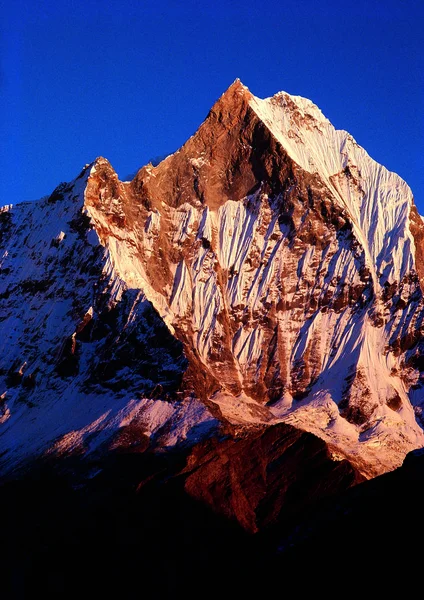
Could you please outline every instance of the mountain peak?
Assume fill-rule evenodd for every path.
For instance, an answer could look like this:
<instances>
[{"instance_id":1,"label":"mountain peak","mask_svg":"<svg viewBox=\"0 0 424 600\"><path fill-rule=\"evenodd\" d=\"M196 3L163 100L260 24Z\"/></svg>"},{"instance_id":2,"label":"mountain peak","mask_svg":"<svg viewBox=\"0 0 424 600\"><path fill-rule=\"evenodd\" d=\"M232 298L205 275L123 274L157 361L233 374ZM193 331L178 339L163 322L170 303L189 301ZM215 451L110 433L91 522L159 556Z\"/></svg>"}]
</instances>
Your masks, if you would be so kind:
<instances>
[{"instance_id":1,"label":"mountain peak","mask_svg":"<svg viewBox=\"0 0 424 600\"><path fill-rule=\"evenodd\" d=\"M30 551L18 562L13 551L8 561L21 577L21 563L31 563L42 530L41 567L58 585L56 595L77 571L83 573L76 585L87 586L85 566L70 559L80 554L81 540L69 546L69 523L89 532L85 545L101 540L90 552L99 565L112 564L113 547L129 549L118 561L119 570L134 562L134 549L145 548L139 564L159 564L152 580L154 590L167 562L173 566L167 588L183 592L194 585L192 575L212 555L205 524L216 532L215 556L228 546L231 552L213 566L218 575L224 564L221 589L228 589L228 573L236 573L238 596L247 560L263 555L268 570L259 583L273 578L277 543L286 558L302 565L291 541L308 545L303 564L310 559L327 521L324 514L310 510L300 530L298 515L324 496L327 515L331 495L402 464L407 452L424 446L424 286L424 228L407 185L368 156L345 131L337 131L310 100L282 92L261 101L237 79L215 104L195 134L178 150L155 166L142 167L131 182L121 182L108 160L99 156L70 183L61 183L48 198L0 209L0 472L8 486L0 490L2 514L10 515L9 539ZM235 522L249 532L264 530L266 539L276 541L264 555L263 535L255 556L246 536L241 537L242 554L234 544ZM104 544L112 521L121 544ZM354 515L341 496L336 496L337 513ZM36 502L27 518L21 508L33 491ZM363 524L364 504L347 524ZM406 504L399 494L391 504L400 515ZM97 511L106 527L93 531L93 515ZM67 516L63 529L58 530L54 509ZM405 468L417 482L416 458ZM28 473L29 489L12 479ZM207 552L198 555L200 541L208 542ZM102 578L93 580L97 597ZM85 519L79 519L82 506L88 506ZM294 538L286 525L297 526ZM24 575L33 581L33 567ZM47 555L48 532L53 534ZM408 483L402 474L396 483Z\"/></svg>"},{"instance_id":2,"label":"mountain peak","mask_svg":"<svg viewBox=\"0 0 424 600\"><path fill-rule=\"evenodd\" d=\"M131 183L122 183L108 161L100 156L90 165L89 178L80 177L37 206L30 221L24 207L11 211L0 223L2 264L0 332L5 345L0 372L0 394L7 392L5 404L0 405L0 418L12 418L16 399L28 406L28 427L32 427L31 405L39 407L40 420L49 384L72 376L80 390L75 401L86 408L87 383L108 395L112 407L117 407L114 391L121 391L122 409L146 411L144 428L164 425L168 415L180 413L180 398L195 399L187 408L187 432L197 420L214 423L207 410L232 423L257 424L291 422L331 443L340 456L350 456L367 476L398 466L408 450L423 444L424 434L415 416L424 405L419 339L423 310L422 294L416 274L422 235L419 217L411 218L412 195L404 182L371 159L345 131L337 131L310 100L282 92L261 101L237 78L214 105L205 121L183 147L154 167L142 168ZM165 367L157 347L147 356L149 322L153 308L157 325L151 332L170 349ZM71 413L62 431L65 449L77 438L67 435L78 426ZM14 445L14 428L0 442L0 452ZM45 445L58 434L45 420ZM88 412L85 433L101 415ZM127 364L136 343L137 361ZM29 434L38 445L38 425ZM14 355L10 358L9 339L15 340ZM106 404L99 398L98 410L104 415ZM64 286L72 272L75 285ZM41 358L38 349L42 341L46 349ZM51 375L51 356L58 356ZM32 302L30 312L21 298ZM17 319L24 324L16 334ZM20 389L14 381L26 382Z\"/></svg>"},{"instance_id":3,"label":"mountain peak","mask_svg":"<svg viewBox=\"0 0 424 600\"><path fill-rule=\"evenodd\" d=\"M239 78L236 78L233 82L225 91L221 96L218 101L219 102L223 100L229 99L234 100L240 97L246 98L250 99L253 95L248 88L248 87L243 84Z\"/></svg>"},{"instance_id":4,"label":"mountain peak","mask_svg":"<svg viewBox=\"0 0 424 600\"><path fill-rule=\"evenodd\" d=\"M220 100L228 97L233 98L239 96L247 97L254 107L256 103L263 103L277 107L279 107L288 113L299 112L302 118L312 118L319 122L332 125L316 104L308 98L298 95L292 95L285 91L280 91L270 97L263 99L255 96L245 84L237 77L220 97Z\"/></svg>"},{"instance_id":5,"label":"mountain peak","mask_svg":"<svg viewBox=\"0 0 424 600\"><path fill-rule=\"evenodd\" d=\"M233 82L229 87L228 89L235 88L242 90L246 90L249 91L247 86L245 86L239 78L236 78Z\"/></svg>"},{"instance_id":6,"label":"mountain peak","mask_svg":"<svg viewBox=\"0 0 424 600\"><path fill-rule=\"evenodd\" d=\"M89 165L91 173L94 173L96 170L105 168L114 170L109 160L102 156L99 156Z\"/></svg>"}]
</instances>

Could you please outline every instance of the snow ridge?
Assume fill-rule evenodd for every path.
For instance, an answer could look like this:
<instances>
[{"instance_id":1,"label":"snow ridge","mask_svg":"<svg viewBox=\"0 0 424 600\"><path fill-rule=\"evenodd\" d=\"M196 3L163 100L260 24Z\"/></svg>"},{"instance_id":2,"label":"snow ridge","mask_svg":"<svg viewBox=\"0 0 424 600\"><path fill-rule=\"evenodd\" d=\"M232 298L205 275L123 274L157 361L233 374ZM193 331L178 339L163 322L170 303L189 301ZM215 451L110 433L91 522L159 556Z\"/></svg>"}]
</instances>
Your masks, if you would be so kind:
<instances>
[{"instance_id":1,"label":"snow ridge","mask_svg":"<svg viewBox=\"0 0 424 600\"><path fill-rule=\"evenodd\" d=\"M413 199L411 190L401 178L370 158L366 151L358 145L350 134L342 130L336 130L330 122L310 100L281 92L272 97L262 100L253 96L249 104L297 164L309 173L318 173L348 212L356 233L368 256L368 262L374 273L375 284L382 285L386 282L400 281L414 265L414 241L408 226L409 215Z\"/></svg>"}]
</instances>

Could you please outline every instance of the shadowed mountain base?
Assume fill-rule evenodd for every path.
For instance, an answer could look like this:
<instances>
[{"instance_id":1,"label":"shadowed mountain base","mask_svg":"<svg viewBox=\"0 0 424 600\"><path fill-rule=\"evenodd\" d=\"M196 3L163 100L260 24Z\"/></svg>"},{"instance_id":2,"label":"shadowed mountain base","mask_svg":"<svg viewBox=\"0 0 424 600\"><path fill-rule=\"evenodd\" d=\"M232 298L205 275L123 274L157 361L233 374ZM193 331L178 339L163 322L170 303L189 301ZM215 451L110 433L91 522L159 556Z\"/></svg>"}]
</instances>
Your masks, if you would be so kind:
<instances>
[{"instance_id":1,"label":"shadowed mountain base","mask_svg":"<svg viewBox=\"0 0 424 600\"><path fill-rule=\"evenodd\" d=\"M153 593L159 598L184 597L255 597L259 594L281 594L310 591L329 593L343 586L354 592L389 590L400 583L405 592L413 589L414 574L421 560L416 544L424 532L419 516L410 511L411 502L423 491L424 475L423 458L410 458L401 469L322 500L312 507L281 514L273 524L256 535L249 534L232 520L220 516L183 492L184 476L169 477L171 471L179 471L184 462L181 456L156 457L147 455L117 456L105 466L101 474L79 486L71 483L72 477L57 476L49 469L33 473L31 479L4 485L1 490L0 503L3 519L1 543L3 582L11 591L3 597L24 599L40 595L44 598L143 598Z\"/></svg>"},{"instance_id":2,"label":"shadowed mountain base","mask_svg":"<svg viewBox=\"0 0 424 600\"><path fill-rule=\"evenodd\" d=\"M14 597L25 599L39 593L43 597L141 597L149 591L161 598L173 597L177 593L191 596L213 591L217 594L250 590L263 584L263 575L273 544L264 553L262 537L251 533L260 529L268 536L278 523L296 520L302 510L316 500L347 488L362 479L348 462L331 460L325 443L314 436L284 425L265 427L227 437L219 442L211 440L185 452L154 454L149 451L131 454L117 452L96 464L74 459L63 462L59 473L57 465L41 464L32 468L27 477L4 484L0 490L0 511L5 516L2 534L3 567L9 575Z\"/></svg>"}]
</instances>

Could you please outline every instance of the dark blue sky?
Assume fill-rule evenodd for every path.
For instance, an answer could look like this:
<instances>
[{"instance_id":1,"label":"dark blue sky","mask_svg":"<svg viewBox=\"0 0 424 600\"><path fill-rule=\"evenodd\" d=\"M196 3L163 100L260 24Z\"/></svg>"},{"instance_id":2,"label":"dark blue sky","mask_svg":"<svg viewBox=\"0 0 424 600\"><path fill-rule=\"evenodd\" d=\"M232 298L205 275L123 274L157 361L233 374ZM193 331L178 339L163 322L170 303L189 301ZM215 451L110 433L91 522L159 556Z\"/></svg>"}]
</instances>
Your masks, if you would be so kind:
<instances>
[{"instance_id":1,"label":"dark blue sky","mask_svg":"<svg viewBox=\"0 0 424 600\"><path fill-rule=\"evenodd\" d=\"M423 0L343 0L289 0L271 1L159 2L76 0L17 0L1 3L0 48L1 57L0 90L1 139L0 154L0 205L45 196L60 182L74 178L84 164L101 154L109 159L121 177L137 170L151 158L174 151L196 130L212 105L237 76L254 94L264 98L281 90L308 97L316 103L337 128L347 129L372 157L399 174L411 185L420 211L424 215L424 179L422 166L424 130L424 88L423 43L424 4Z\"/></svg>"}]
</instances>

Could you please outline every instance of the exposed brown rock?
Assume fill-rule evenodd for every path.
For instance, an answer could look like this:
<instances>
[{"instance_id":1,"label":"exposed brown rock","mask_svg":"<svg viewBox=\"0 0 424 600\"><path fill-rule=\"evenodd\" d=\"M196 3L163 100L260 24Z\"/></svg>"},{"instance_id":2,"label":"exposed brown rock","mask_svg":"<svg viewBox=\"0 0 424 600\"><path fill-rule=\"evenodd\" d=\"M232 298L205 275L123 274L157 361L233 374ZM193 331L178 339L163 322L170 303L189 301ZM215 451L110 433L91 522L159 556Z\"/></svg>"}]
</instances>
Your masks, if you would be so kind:
<instances>
[{"instance_id":1,"label":"exposed brown rock","mask_svg":"<svg viewBox=\"0 0 424 600\"><path fill-rule=\"evenodd\" d=\"M212 507L215 511L239 522L245 529L254 532L275 522L283 511L285 515L301 510L318 499L331 494L336 490L345 489L363 480L347 460L333 462L325 443L314 436L286 425L281 424L269 427L259 427L253 430L236 432L234 437L209 440L195 447L190 455L184 472L186 476L185 489L191 495Z\"/></svg>"},{"instance_id":2,"label":"exposed brown rock","mask_svg":"<svg viewBox=\"0 0 424 600\"><path fill-rule=\"evenodd\" d=\"M410 218L410 224L411 232L414 238L415 245L416 268L418 273L421 289L422 291L424 288L424 222L420 215L419 215L415 205L411 203Z\"/></svg>"}]
</instances>

